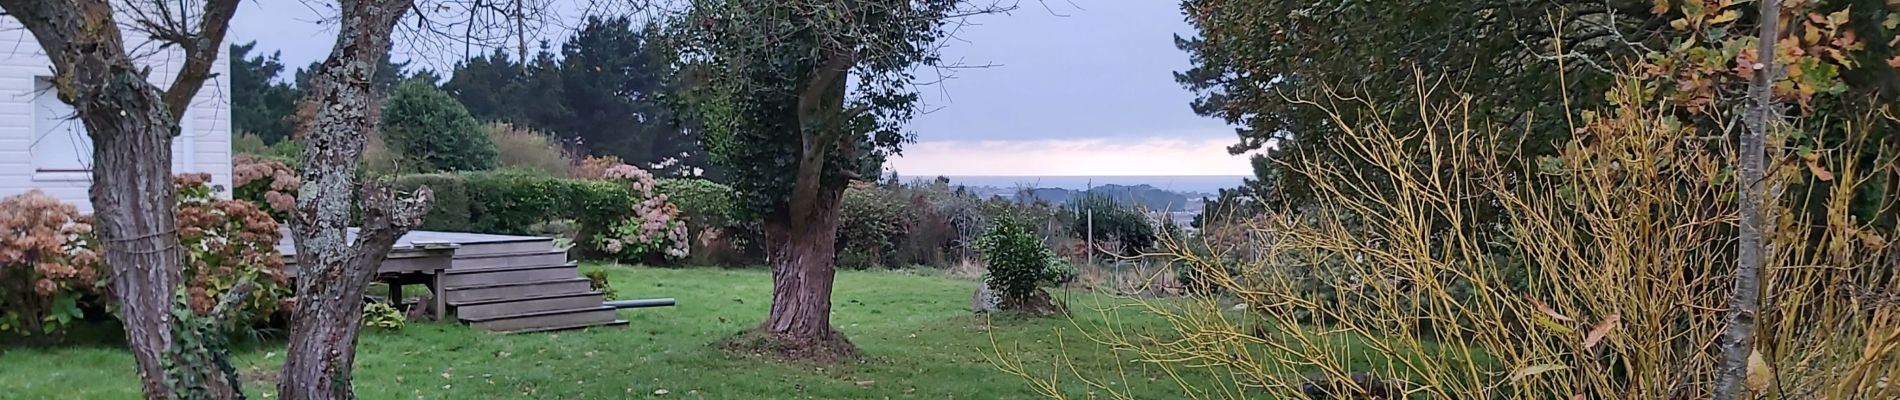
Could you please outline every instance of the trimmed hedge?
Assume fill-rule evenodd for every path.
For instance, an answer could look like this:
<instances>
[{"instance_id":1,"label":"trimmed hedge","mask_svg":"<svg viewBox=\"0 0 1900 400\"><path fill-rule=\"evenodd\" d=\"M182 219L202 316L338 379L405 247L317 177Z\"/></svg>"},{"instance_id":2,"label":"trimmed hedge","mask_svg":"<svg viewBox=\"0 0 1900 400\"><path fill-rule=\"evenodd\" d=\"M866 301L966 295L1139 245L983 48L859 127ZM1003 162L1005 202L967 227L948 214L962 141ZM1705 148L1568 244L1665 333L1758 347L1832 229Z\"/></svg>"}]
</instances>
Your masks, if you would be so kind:
<instances>
[{"instance_id":1,"label":"trimmed hedge","mask_svg":"<svg viewBox=\"0 0 1900 400\"><path fill-rule=\"evenodd\" d=\"M436 204L426 216L421 229L506 234L534 234L536 226L552 220L572 219L579 223L582 238L630 216L638 198L624 186L613 182L560 178L524 170L506 170L445 174L412 174L394 178L394 185L401 190L409 191L426 184L435 192Z\"/></svg>"},{"instance_id":2,"label":"trimmed hedge","mask_svg":"<svg viewBox=\"0 0 1900 400\"><path fill-rule=\"evenodd\" d=\"M470 196L463 176L452 174L414 174L398 176L390 183L401 192L412 192L423 185L429 187L434 195L435 203L418 229L425 230L466 232L474 230L470 218Z\"/></svg>"},{"instance_id":3,"label":"trimmed hedge","mask_svg":"<svg viewBox=\"0 0 1900 400\"><path fill-rule=\"evenodd\" d=\"M690 223L703 227L726 227L734 223L735 217L735 196L733 190L728 186L702 179L690 178L670 178L657 180L656 191L660 194L665 195L687 215Z\"/></svg>"},{"instance_id":4,"label":"trimmed hedge","mask_svg":"<svg viewBox=\"0 0 1900 400\"><path fill-rule=\"evenodd\" d=\"M623 186L609 182L558 178L524 171L501 171L458 174L466 179L469 202L469 218L473 231L507 234L530 234L535 225L554 219L574 219L583 226L583 231L598 232L586 228L604 226L625 219L638 199Z\"/></svg>"}]
</instances>

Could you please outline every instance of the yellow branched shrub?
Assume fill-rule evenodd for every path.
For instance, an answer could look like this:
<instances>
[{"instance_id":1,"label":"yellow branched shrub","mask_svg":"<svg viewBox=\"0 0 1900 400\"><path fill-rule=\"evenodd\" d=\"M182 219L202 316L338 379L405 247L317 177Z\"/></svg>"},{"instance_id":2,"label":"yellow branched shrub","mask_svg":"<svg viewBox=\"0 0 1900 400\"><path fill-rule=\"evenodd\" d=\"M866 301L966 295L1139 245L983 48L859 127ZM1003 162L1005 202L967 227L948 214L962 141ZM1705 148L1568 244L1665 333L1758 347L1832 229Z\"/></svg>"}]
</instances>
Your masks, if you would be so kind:
<instances>
[{"instance_id":1,"label":"yellow branched shrub","mask_svg":"<svg viewBox=\"0 0 1900 400\"><path fill-rule=\"evenodd\" d=\"M1320 205L1296 210L1271 210L1242 224L1250 232L1195 252L1186 238L1168 237L1163 246L1220 295L1144 302L1146 311L1171 320L1172 333L1132 333L1109 326L1080 326L1088 338L1170 371L1209 373L1221 379L1180 382L1185 398L1706 399L1721 361L1718 349L1735 261L1737 211L1732 134L1677 119L1693 112L1652 96L1648 84L1631 78L1609 96L1615 108L1579 117L1574 136L1556 158L1524 159L1502 133L1469 119L1466 99L1425 93L1426 106L1402 114L1429 116L1421 131L1390 131L1395 113L1343 96L1301 103L1328 113L1346 133L1334 141L1335 152L1362 158L1376 175L1297 159L1284 166L1314 181ZM1868 169L1858 143L1796 155L1783 145L1804 129L1855 129L1804 126L1796 122L1771 139L1769 160L1789 160L1770 170L1770 247L1749 386L1760 398L1900 399L1900 394L1900 283L1895 280L1895 233L1854 219L1846 205L1871 176L1894 174L1891 154ZM1057 380L1081 380L1108 397L1128 398L1114 378L1077 371L1036 371L1006 362L1003 368L1047 389ZM1782 189L1794 184L1829 185L1828 199L1801 199Z\"/></svg>"}]
</instances>

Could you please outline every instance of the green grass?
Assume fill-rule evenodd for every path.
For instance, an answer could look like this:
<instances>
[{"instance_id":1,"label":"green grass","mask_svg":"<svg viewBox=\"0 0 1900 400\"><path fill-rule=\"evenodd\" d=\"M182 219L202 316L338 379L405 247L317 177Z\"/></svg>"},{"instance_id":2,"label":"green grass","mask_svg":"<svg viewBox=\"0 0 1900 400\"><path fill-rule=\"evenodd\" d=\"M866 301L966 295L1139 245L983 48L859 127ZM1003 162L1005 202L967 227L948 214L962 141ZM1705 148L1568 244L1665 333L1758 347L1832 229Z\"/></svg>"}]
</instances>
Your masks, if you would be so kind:
<instances>
[{"instance_id":1,"label":"green grass","mask_svg":"<svg viewBox=\"0 0 1900 400\"><path fill-rule=\"evenodd\" d=\"M1017 399L1037 396L1022 379L1003 372L991 363L999 346L1045 376L1054 371L1054 361L1067 359L1092 376L1130 374L1120 385L1143 398L1177 398L1178 388L1164 374L1127 363L1130 356L1113 354L1075 337L1071 320L1059 317L1035 319L975 316L967 310L975 281L907 272L839 272L834 297L834 324L864 351L864 360L826 367L773 362L721 351L712 344L763 321L770 298L770 274L761 270L680 269L636 268L595 265L586 269L606 269L622 298L674 297L680 302L677 307L621 310L629 328L499 336L448 323L412 323L401 331L366 331L359 347L355 386L361 399L493 399L516 398L575 399L671 398L742 399L877 399L892 398ZM139 397L130 354L116 346L79 346L40 350L0 350L0 399L129 399ZM252 398L273 398L270 380L283 358L282 341L247 347L237 356ZM1080 324L1101 323L1101 315L1084 309L1121 300L1078 293L1071 301ZM1136 329L1163 328L1166 322L1130 311L1119 313L1118 321ZM1088 388L1073 383L1068 389L1074 397L1089 398Z\"/></svg>"}]
</instances>

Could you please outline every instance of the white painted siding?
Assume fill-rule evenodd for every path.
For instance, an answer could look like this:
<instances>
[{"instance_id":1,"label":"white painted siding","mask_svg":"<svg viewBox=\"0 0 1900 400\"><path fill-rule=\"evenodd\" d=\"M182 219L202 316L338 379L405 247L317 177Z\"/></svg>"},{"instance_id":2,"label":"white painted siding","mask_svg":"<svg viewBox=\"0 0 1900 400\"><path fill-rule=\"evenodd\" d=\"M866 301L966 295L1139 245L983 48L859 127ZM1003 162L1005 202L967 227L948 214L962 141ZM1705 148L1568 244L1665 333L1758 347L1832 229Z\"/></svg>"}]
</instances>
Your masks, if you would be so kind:
<instances>
[{"instance_id":1,"label":"white painted siding","mask_svg":"<svg viewBox=\"0 0 1900 400\"><path fill-rule=\"evenodd\" d=\"M89 174L78 172L40 171L35 164L36 121L42 123L49 112L35 105L37 81L51 75L51 64L33 36L16 19L0 15L0 196L10 196L37 188L90 213ZM181 121L182 135L174 141L174 172L205 172L213 175L213 184L229 189L231 176L231 132L227 48L220 46L220 54L212 69L213 78L208 80ZM141 58L139 63L151 69L150 81L161 88L168 86L184 56L174 49ZM91 165L88 154L83 156L84 166ZM66 120L73 126L81 126L77 120ZM138 43L136 39L128 38L127 42Z\"/></svg>"}]
</instances>

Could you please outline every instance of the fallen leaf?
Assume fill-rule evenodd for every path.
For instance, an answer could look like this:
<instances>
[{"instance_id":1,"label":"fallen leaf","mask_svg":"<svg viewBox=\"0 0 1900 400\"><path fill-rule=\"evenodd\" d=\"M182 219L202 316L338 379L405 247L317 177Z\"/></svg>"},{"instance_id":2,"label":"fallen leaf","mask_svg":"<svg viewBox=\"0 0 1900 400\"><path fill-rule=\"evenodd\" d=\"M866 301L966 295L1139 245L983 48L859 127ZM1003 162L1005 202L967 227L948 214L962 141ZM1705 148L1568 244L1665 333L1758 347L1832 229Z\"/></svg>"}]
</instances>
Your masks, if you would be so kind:
<instances>
[{"instance_id":1,"label":"fallen leaf","mask_svg":"<svg viewBox=\"0 0 1900 400\"><path fill-rule=\"evenodd\" d=\"M1619 314L1612 314L1596 324L1586 336L1582 344L1586 350L1593 348L1608 334L1620 326L1621 318Z\"/></svg>"},{"instance_id":2,"label":"fallen leaf","mask_svg":"<svg viewBox=\"0 0 1900 400\"><path fill-rule=\"evenodd\" d=\"M1808 161L1806 164L1811 173L1818 179L1825 182L1830 181L1834 178L1833 174L1826 169L1817 162L1815 161Z\"/></svg>"},{"instance_id":3,"label":"fallen leaf","mask_svg":"<svg viewBox=\"0 0 1900 400\"><path fill-rule=\"evenodd\" d=\"M867 386L871 385L875 383L875 381L871 380L866 380L862 381L858 381L854 382L856 385L861 386Z\"/></svg>"},{"instance_id":4,"label":"fallen leaf","mask_svg":"<svg viewBox=\"0 0 1900 400\"><path fill-rule=\"evenodd\" d=\"M1747 375L1745 384L1752 391L1765 391L1773 382L1774 373L1772 367L1767 363L1763 354L1758 349L1751 351L1748 361Z\"/></svg>"},{"instance_id":5,"label":"fallen leaf","mask_svg":"<svg viewBox=\"0 0 1900 400\"><path fill-rule=\"evenodd\" d=\"M666 395L670 393L670 391L666 389L662 388L658 389L657 389L652 393L655 395Z\"/></svg>"},{"instance_id":6,"label":"fallen leaf","mask_svg":"<svg viewBox=\"0 0 1900 400\"><path fill-rule=\"evenodd\" d=\"M1568 366L1553 364L1540 364L1521 368L1512 374L1509 379L1513 384L1526 377L1543 373L1569 369Z\"/></svg>"},{"instance_id":7,"label":"fallen leaf","mask_svg":"<svg viewBox=\"0 0 1900 400\"><path fill-rule=\"evenodd\" d=\"M1575 322L1572 318L1564 315L1558 312L1553 308L1540 300L1533 298L1529 299L1532 304L1538 311L1559 321L1568 322Z\"/></svg>"}]
</instances>

